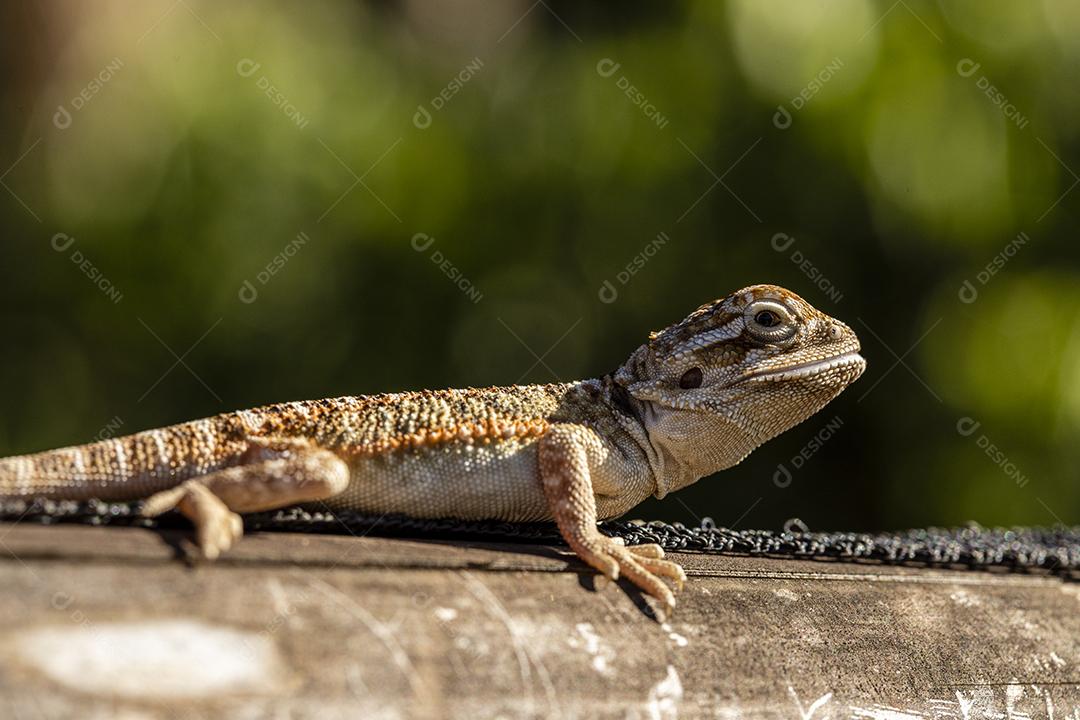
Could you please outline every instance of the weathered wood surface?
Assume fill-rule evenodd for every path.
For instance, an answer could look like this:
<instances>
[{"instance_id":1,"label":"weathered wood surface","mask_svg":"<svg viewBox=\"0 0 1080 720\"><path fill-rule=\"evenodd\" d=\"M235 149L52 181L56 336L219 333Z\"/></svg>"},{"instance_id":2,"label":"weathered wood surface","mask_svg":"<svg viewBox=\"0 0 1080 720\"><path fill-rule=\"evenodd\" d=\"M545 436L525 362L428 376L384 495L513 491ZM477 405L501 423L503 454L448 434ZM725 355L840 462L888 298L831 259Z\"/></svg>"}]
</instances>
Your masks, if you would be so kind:
<instances>
[{"instance_id":1,"label":"weathered wood surface","mask_svg":"<svg viewBox=\"0 0 1080 720\"><path fill-rule=\"evenodd\" d=\"M253 535L216 564L184 563L185 536L130 528L7 526L0 526L0 717L23 718L449 718L590 717L972 718L1043 717L1080 720L1080 586L1053 577L686 554L677 556L691 576L671 623L659 624L646 616L636 592L599 580L560 550L534 546L447 543L278 533Z\"/></svg>"}]
</instances>

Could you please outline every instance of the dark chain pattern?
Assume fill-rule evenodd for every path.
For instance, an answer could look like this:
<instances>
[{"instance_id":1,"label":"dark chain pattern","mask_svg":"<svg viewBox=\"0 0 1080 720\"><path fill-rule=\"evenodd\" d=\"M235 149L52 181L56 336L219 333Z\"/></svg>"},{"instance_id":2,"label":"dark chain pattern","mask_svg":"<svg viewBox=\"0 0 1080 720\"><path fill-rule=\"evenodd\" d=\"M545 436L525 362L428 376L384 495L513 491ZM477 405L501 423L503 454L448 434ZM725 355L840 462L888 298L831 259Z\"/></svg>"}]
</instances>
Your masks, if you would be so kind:
<instances>
[{"instance_id":1,"label":"dark chain pattern","mask_svg":"<svg viewBox=\"0 0 1080 720\"><path fill-rule=\"evenodd\" d=\"M628 521L606 521L599 526L605 534L622 538L629 544L656 543L668 550L808 559L871 560L889 564L905 563L978 569L997 568L1019 571L1040 569L1071 577L1080 576L1080 527L986 528L973 524L962 528L928 528L876 534L840 532L810 532L799 520L790 520L782 531L738 530L717 527L707 517L699 527L687 527L680 523ZM555 544L563 544L553 523L519 523L415 519L399 515L371 516L348 511L311 511L295 508L249 515L244 518L246 530L273 530L324 533ZM152 520L139 516L139 503L118 503L35 500L0 501L0 522L71 523L149 527L183 527L187 523L174 512Z\"/></svg>"}]
</instances>

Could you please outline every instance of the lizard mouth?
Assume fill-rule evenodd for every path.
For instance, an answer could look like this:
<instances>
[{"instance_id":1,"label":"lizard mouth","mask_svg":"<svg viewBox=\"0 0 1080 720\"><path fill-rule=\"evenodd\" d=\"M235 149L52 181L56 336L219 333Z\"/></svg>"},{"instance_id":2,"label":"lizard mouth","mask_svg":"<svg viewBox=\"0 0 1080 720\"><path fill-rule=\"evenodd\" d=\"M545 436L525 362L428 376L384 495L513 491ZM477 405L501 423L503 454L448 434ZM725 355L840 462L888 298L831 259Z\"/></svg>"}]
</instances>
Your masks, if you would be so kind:
<instances>
[{"instance_id":1,"label":"lizard mouth","mask_svg":"<svg viewBox=\"0 0 1080 720\"><path fill-rule=\"evenodd\" d=\"M758 371L744 377L742 381L758 380L771 381L783 381L810 378L832 370L844 368L850 368L858 370L856 376L862 372L866 364L865 359L857 352L848 352L827 358L797 364L789 366Z\"/></svg>"}]
</instances>

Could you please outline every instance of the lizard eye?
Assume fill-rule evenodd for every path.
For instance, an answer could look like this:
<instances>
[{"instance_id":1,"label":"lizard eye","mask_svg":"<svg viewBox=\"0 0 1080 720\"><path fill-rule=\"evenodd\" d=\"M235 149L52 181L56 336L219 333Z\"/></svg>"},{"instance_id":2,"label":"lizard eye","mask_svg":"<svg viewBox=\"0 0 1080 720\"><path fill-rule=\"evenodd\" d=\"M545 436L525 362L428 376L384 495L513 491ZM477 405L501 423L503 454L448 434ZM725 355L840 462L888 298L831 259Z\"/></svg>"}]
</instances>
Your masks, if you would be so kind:
<instances>
[{"instance_id":1,"label":"lizard eye","mask_svg":"<svg viewBox=\"0 0 1080 720\"><path fill-rule=\"evenodd\" d=\"M749 335L759 342L766 343L776 343L784 341L792 337L796 331L796 319L786 306L773 300L762 300L748 305L744 314L746 329Z\"/></svg>"},{"instance_id":2,"label":"lizard eye","mask_svg":"<svg viewBox=\"0 0 1080 720\"><path fill-rule=\"evenodd\" d=\"M755 315L755 322L762 327L768 328L780 324L780 318L773 312L769 310L762 310Z\"/></svg>"},{"instance_id":3,"label":"lizard eye","mask_svg":"<svg viewBox=\"0 0 1080 720\"><path fill-rule=\"evenodd\" d=\"M701 386L703 379L703 374L701 368L695 367L684 372L679 381L680 388L685 389L695 389Z\"/></svg>"}]
</instances>

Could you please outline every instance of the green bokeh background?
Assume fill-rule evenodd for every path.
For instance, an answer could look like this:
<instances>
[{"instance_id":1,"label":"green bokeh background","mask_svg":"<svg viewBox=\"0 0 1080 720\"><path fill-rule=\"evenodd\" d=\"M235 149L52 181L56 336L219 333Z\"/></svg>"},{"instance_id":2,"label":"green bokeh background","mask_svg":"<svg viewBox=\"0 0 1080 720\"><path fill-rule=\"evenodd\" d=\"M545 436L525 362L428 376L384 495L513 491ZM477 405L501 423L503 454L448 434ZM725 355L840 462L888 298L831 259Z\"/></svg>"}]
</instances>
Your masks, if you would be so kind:
<instances>
[{"instance_id":1,"label":"green bokeh background","mask_svg":"<svg viewBox=\"0 0 1080 720\"><path fill-rule=\"evenodd\" d=\"M742 465L634 512L638 516L772 528L795 516L813 528L866 530L934 524L1080 523L1080 250L1076 245L1080 159L1080 4L1069 0L901 2L864 0L637 3L582 7L573 2L236 2L7 2L0 6L0 228L0 455L29 452L275 401L431 387L544 382L594 376L614 368L648 333L745 284L771 281L791 288L859 332L870 365L864 377L824 412L756 452ZM841 426L797 469L792 460L831 421ZM773 482L780 462L793 472L786 488ZM615 302L600 301L605 280L618 290ZM258 291L254 303L239 299L247 281ZM978 294L971 303L960 298L966 280ZM422 106L431 116L426 127L413 121Z\"/></svg>"}]
</instances>

